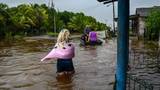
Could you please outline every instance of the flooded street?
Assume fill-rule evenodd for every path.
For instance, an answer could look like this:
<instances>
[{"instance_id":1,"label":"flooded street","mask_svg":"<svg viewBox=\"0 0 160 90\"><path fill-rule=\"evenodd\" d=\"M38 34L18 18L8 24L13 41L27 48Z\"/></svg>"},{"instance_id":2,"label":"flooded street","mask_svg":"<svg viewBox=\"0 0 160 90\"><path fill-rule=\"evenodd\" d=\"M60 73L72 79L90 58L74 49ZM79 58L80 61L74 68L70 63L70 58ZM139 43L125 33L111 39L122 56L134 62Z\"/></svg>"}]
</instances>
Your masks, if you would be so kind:
<instances>
[{"instance_id":1,"label":"flooded street","mask_svg":"<svg viewBox=\"0 0 160 90\"><path fill-rule=\"evenodd\" d=\"M129 58L130 62L129 60L130 69L128 73L129 73L133 76L137 77L137 78L142 80L152 85L153 86L153 90L160 90L160 53L159 48L156 44L158 43L147 43L147 44L142 41L138 41L133 39L131 43L133 43L130 46L130 54Z\"/></svg>"},{"instance_id":2,"label":"flooded street","mask_svg":"<svg viewBox=\"0 0 160 90\"><path fill-rule=\"evenodd\" d=\"M49 39L37 40L21 40L17 41L16 39L13 43L1 43L0 50L0 90L112 90L113 86L115 69L116 49L116 40L108 40L106 44L104 41L103 45L99 46L85 47L80 47L79 44L79 39L74 39L73 42L75 43L76 49L76 54L74 59L73 57L73 61L75 68L76 72L73 76L72 78L68 78L68 79L64 81L62 80L60 81L56 79L56 60L54 60L47 62L40 62L40 59L44 57L52 48L54 43L53 44L53 40Z\"/></svg>"}]
</instances>

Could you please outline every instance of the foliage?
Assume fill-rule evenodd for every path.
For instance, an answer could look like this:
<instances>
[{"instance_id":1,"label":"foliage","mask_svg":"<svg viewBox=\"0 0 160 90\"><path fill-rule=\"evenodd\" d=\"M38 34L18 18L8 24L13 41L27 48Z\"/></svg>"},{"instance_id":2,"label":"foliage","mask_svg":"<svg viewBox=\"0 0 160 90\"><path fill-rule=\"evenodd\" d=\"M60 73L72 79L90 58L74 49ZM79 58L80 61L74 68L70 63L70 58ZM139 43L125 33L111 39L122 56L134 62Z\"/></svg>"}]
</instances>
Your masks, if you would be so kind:
<instances>
[{"instance_id":1,"label":"foliage","mask_svg":"<svg viewBox=\"0 0 160 90\"><path fill-rule=\"evenodd\" d=\"M63 28L66 28L70 30L72 32L81 33L85 27L86 25L90 25L95 30L105 30L111 28L104 24L99 22L91 16L86 16L82 13L75 13L66 11L60 12L55 10L54 8L46 6L45 4L37 5L39 4L22 4L16 7L10 7L9 9L8 5L1 3L0 4L0 37L4 36L5 37L6 35L9 36L21 35L22 36L48 34L48 32L50 32L49 34L53 33L55 28L57 33L58 32Z\"/></svg>"},{"instance_id":2,"label":"foliage","mask_svg":"<svg viewBox=\"0 0 160 90\"><path fill-rule=\"evenodd\" d=\"M0 4L0 35L2 38L5 37L7 31L8 32L10 33L9 29L12 22L11 22L9 13L7 12L8 6L5 4Z\"/></svg>"},{"instance_id":3,"label":"foliage","mask_svg":"<svg viewBox=\"0 0 160 90\"><path fill-rule=\"evenodd\" d=\"M153 8L153 11L152 9L149 15L146 20L146 24L147 30L145 33L145 37L149 40L158 40L160 31L160 8Z\"/></svg>"},{"instance_id":4,"label":"foliage","mask_svg":"<svg viewBox=\"0 0 160 90\"><path fill-rule=\"evenodd\" d=\"M58 33L51 32L47 32L47 35L52 36L58 36Z\"/></svg>"}]
</instances>

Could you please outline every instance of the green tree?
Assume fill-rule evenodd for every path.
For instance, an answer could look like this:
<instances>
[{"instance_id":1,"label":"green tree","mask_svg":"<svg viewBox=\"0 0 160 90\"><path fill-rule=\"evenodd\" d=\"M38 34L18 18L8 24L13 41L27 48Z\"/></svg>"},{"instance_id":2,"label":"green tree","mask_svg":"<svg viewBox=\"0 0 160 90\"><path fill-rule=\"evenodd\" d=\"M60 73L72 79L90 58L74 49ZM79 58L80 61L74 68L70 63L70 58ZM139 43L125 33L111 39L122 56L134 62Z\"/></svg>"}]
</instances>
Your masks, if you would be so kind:
<instances>
[{"instance_id":1,"label":"green tree","mask_svg":"<svg viewBox=\"0 0 160 90\"><path fill-rule=\"evenodd\" d=\"M0 3L0 9L8 9L8 5L6 4Z\"/></svg>"},{"instance_id":2,"label":"green tree","mask_svg":"<svg viewBox=\"0 0 160 90\"><path fill-rule=\"evenodd\" d=\"M34 35L38 34L39 35L40 33L45 31L46 29L47 31L48 23L47 25L48 15L44 7L42 7L37 4L34 5L32 4L29 5L23 4L15 8L11 8L10 11L11 16L12 14L12 20L14 23L15 28L17 28L16 32L18 33L16 34L29 35Z\"/></svg>"},{"instance_id":3,"label":"green tree","mask_svg":"<svg viewBox=\"0 0 160 90\"><path fill-rule=\"evenodd\" d=\"M69 21L70 23L70 19L74 16L74 13L72 12L65 11L63 12L58 12L58 16L60 20L63 20L63 22L65 25L66 26Z\"/></svg>"},{"instance_id":4,"label":"green tree","mask_svg":"<svg viewBox=\"0 0 160 90\"><path fill-rule=\"evenodd\" d=\"M62 12L56 11L54 7L50 7L46 6L46 4L39 5L37 4L22 4L15 7L9 7L5 4L0 3L0 36L5 36L10 34L11 36L16 35L35 35L46 34L46 32L54 32L54 28L56 23L56 31L58 31L62 29L63 28L67 28L72 32L76 32L82 33L86 25L90 25L95 30L103 30L108 28L108 26L107 25L96 21L96 19L90 16L87 16L83 13L75 13L66 11ZM54 18L55 16L55 20Z\"/></svg>"},{"instance_id":5,"label":"green tree","mask_svg":"<svg viewBox=\"0 0 160 90\"><path fill-rule=\"evenodd\" d=\"M149 40L158 40L159 35L160 31L160 8L153 8L153 11L152 9L149 15L146 20L146 25L147 29L145 33L145 37Z\"/></svg>"},{"instance_id":6,"label":"green tree","mask_svg":"<svg viewBox=\"0 0 160 90\"><path fill-rule=\"evenodd\" d=\"M6 4L2 4L1 2L0 7L0 37L2 38L6 36L7 35L8 37L9 33L11 35L10 27L12 23L11 18L7 10L8 8L8 7Z\"/></svg>"},{"instance_id":7,"label":"green tree","mask_svg":"<svg viewBox=\"0 0 160 90\"><path fill-rule=\"evenodd\" d=\"M86 16L82 13L76 13L70 20L70 22L68 22L68 27L71 31L72 29L72 32L78 32L82 33L84 28L85 28L86 25L90 25L92 29L94 29L96 31L104 30L108 29L108 26L107 25L96 21L96 19L94 19L94 18L90 16Z\"/></svg>"}]
</instances>

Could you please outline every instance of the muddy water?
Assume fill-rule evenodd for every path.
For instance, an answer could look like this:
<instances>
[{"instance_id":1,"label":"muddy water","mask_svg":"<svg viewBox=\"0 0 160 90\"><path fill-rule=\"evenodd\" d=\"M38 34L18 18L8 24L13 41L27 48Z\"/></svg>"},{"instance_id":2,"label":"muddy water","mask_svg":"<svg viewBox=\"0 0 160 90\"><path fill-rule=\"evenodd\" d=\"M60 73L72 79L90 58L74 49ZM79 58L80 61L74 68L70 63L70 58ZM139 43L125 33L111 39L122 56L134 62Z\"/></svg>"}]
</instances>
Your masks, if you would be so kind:
<instances>
[{"instance_id":1,"label":"muddy water","mask_svg":"<svg viewBox=\"0 0 160 90\"><path fill-rule=\"evenodd\" d=\"M73 59L74 64L76 72L73 76L73 77L66 78L59 80L56 79L56 60L55 60L48 62L40 62L40 59L46 55L52 48L54 43L53 44L53 40L47 39L34 40L30 39L31 40L15 40L11 43L7 43L1 42L0 45L0 90L112 90L113 86L115 69L116 49L116 41L112 40L110 40L106 42L104 42L102 46L82 47L79 46L79 40L75 39L72 41L75 43L76 49L76 55Z\"/></svg>"},{"instance_id":2,"label":"muddy water","mask_svg":"<svg viewBox=\"0 0 160 90\"><path fill-rule=\"evenodd\" d=\"M153 90L160 90L160 52L157 45L159 44L155 43L145 43L142 41L138 41L133 39L131 42L130 49L130 54L129 63L131 68L129 72L130 73L134 76L135 76L140 79L144 80L148 83L152 84L154 88Z\"/></svg>"}]
</instances>

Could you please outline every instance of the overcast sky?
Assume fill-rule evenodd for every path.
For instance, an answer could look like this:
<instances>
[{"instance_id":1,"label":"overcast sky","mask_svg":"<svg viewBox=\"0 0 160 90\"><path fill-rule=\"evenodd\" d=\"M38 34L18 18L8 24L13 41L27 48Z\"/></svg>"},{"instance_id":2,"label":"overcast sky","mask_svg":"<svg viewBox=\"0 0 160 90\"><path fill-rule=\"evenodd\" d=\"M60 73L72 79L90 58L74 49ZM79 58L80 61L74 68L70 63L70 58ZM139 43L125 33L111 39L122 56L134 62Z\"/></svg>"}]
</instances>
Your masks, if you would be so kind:
<instances>
[{"instance_id":1,"label":"overcast sky","mask_svg":"<svg viewBox=\"0 0 160 90\"><path fill-rule=\"evenodd\" d=\"M53 0L55 4L56 9L60 11L64 11L64 10L76 12L83 12L85 15L92 16L98 20L98 21L109 24L110 25L112 25L112 4L109 4L105 5L101 3L97 2L97 0ZM130 14L134 14L135 13L135 9L141 7L145 7L160 6L160 0L130 0ZM12 7L12 6L16 6L23 3L36 3L40 4L44 3L48 5L49 0L0 0L0 2L6 3L7 4ZM117 15L117 3L115 3L116 17Z\"/></svg>"}]
</instances>

